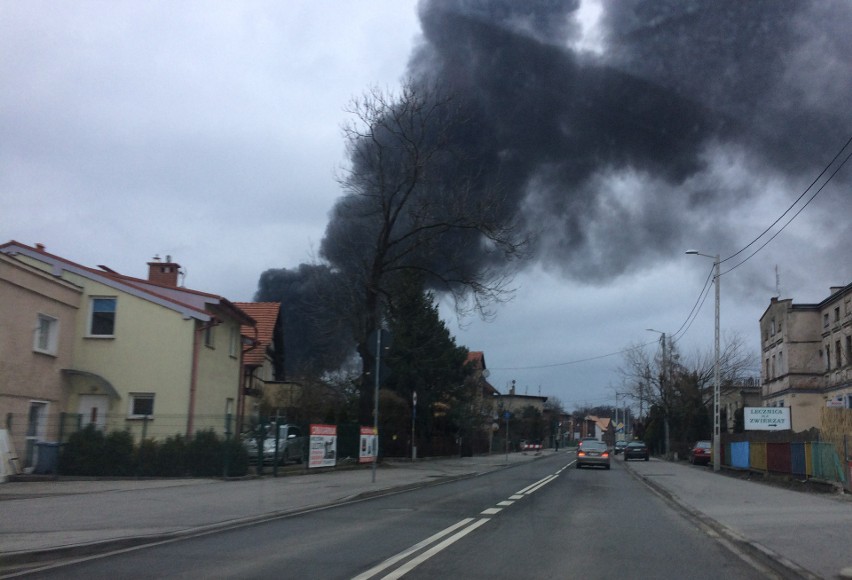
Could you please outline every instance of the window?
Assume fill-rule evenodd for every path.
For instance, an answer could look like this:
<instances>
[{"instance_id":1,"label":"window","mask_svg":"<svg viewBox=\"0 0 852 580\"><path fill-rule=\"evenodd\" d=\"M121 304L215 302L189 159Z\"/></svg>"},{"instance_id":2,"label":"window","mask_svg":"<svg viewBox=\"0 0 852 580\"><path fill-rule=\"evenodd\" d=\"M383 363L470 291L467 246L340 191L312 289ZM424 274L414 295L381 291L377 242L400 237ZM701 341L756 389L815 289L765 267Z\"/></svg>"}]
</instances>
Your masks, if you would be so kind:
<instances>
[{"instance_id":1,"label":"window","mask_svg":"<svg viewBox=\"0 0 852 580\"><path fill-rule=\"evenodd\" d=\"M116 298L97 297L91 299L91 316L89 330L89 336L114 336L116 312Z\"/></svg>"},{"instance_id":2,"label":"window","mask_svg":"<svg viewBox=\"0 0 852 580\"><path fill-rule=\"evenodd\" d=\"M777 357L778 355L778 359L777 372L778 376L780 376L784 374L783 362L783 352L779 351Z\"/></svg>"},{"instance_id":3,"label":"window","mask_svg":"<svg viewBox=\"0 0 852 580\"><path fill-rule=\"evenodd\" d=\"M768 381L770 378L770 364L769 359L768 357L765 361L765 379Z\"/></svg>"},{"instance_id":4,"label":"window","mask_svg":"<svg viewBox=\"0 0 852 580\"><path fill-rule=\"evenodd\" d=\"M832 369L831 368L831 355L830 348L827 344L825 350L826 360L826 364L825 368L827 371Z\"/></svg>"},{"instance_id":5,"label":"window","mask_svg":"<svg viewBox=\"0 0 852 580\"><path fill-rule=\"evenodd\" d=\"M58 319L42 314L38 314L36 324L33 348L36 352L55 355L57 351L58 337Z\"/></svg>"},{"instance_id":6,"label":"window","mask_svg":"<svg viewBox=\"0 0 852 580\"><path fill-rule=\"evenodd\" d=\"M827 313L825 313L823 317L823 323L825 328L827 328L829 325L829 314Z\"/></svg>"},{"instance_id":7,"label":"window","mask_svg":"<svg viewBox=\"0 0 852 580\"><path fill-rule=\"evenodd\" d=\"M775 355L772 355L771 363L771 367L770 378L774 379L776 375L776 359Z\"/></svg>"},{"instance_id":8,"label":"window","mask_svg":"<svg viewBox=\"0 0 852 580\"><path fill-rule=\"evenodd\" d=\"M238 328L234 326L230 327L229 342L229 355L235 358L238 356L239 334Z\"/></svg>"},{"instance_id":9,"label":"window","mask_svg":"<svg viewBox=\"0 0 852 580\"><path fill-rule=\"evenodd\" d=\"M852 336L846 336L846 365L852 364Z\"/></svg>"},{"instance_id":10,"label":"window","mask_svg":"<svg viewBox=\"0 0 852 580\"><path fill-rule=\"evenodd\" d=\"M840 368L842 366L841 349L841 343L838 339L835 344L835 362L836 368Z\"/></svg>"},{"instance_id":11,"label":"window","mask_svg":"<svg viewBox=\"0 0 852 580\"><path fill-rule=\"evenodd\" d=\"M775 318L772 318L771 321L771 335L775 336L774 335L776 334L776 322Z\"/></svg>"},{"instance_id":12,"label":"window","mask_svg":"<svg viewBox=\"0 0 852 580\"><path fill-rule=\"evenodd\" d=\"M146 418L152 418L153 415L155 395L148 393L131 393L130 396L128 412L128 417L137 419Z\"/></svg>"},{"instance_id":13,"label":"window","mask_svg":"<svg viewBox=\"0 0 852 580\"><path fill-rule=\"evenodd\" d=\"M834 320L835 322L839 322L840 318L840 310L839 306L834 308Z\"/></svg>"},{"instance_id":14,"label":"window","mask_svg":"<svg viewBox=\"0 0 852 580\"><path fill-rule=\"evenodd\" d=\"M204 343L206 347L211 348L215 348L214 331L214 325L210 324L205 327Z\"/></svg>"}]
</instances>

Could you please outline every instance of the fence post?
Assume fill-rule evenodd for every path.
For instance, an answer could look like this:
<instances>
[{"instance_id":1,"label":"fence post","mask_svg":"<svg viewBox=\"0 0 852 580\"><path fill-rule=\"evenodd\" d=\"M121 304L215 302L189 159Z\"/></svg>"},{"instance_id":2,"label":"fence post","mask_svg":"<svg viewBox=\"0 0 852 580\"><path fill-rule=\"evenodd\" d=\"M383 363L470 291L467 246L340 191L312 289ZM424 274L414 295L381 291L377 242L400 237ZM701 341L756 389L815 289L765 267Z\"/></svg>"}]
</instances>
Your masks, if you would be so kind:
<instances>
[{"instance_id":1,"label":"fence post","mask_svg":"<svg viewBox=\"0 0 852 580\"><path fill-rule=\"evenodd\" d=\"M231 449L230 441L231 435L231 420L232 418L230 413L226 413L225 418L225 437L223 469L223 477L227 478L229 474L229 468Z\"/></svg>"}]
</instances>

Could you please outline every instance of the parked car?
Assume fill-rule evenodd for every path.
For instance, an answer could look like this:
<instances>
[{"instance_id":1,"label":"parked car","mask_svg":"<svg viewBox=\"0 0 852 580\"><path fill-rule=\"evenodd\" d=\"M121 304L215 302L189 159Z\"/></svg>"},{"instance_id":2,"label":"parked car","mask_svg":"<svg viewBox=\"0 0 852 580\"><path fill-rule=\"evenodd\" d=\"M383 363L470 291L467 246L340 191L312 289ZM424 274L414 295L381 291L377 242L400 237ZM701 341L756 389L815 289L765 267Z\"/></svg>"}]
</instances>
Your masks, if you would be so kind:
<instances>
[{"instance_id":1,"label":"parked car","mask_svg":"<svg viewBox=\"0 0 852 580\"><path fill-rule=\"evenodd\" d=\"M641 441L632 441L625 446L624 455L624 460L627 461L631 459L643 459L648 462L649 458L649 451L645 443Z\"/></svg>"},{"instance_id":2,"label":"parked car","mask_svg":"<svg viewBox=\"0 0 852 580\"><path fill-rule=\"evenodd\" d=\"M605 467L606 469L610 469L610 454L608 445L602 441L592 440L586 440L582 442L582 447L578 448L577 454L576 467L580 468L585 465L596 465Z\"/></svg>"},{"instance_id":3,"label":"parked car","mask_svg":"<svg viewBox=\"0 0 852 580\"><path fill-rule=\"evenodd\" d=\"M712 442L707 440L703 440L695 443L695 445L689 450L689 459L690 463L708 465L712 460Z\"/></svg>"},{"instance_id":4,"label":"parked car","mask_svg":"<svg viewBox=\"0 0 852 580\"><path fill-rule=\"evenodd\" d=\"M614 449L614 454L617 455L623 452L628 442L624 440L620 440L615 442Z\"/></svg>"},{"instance_id":5,"label":"parked car","mask_svg":"<svg viewBox=\"0 0 852 580\"><path fill-rule=\"evenodd\" d=\"M264 464L273 464L277 461L280 466L292 461L299 463L303 461L305 446L305 439L299 427L287 424L280 424L278 428L278 447L276 456L276 448L275 425L269 425L264 429L262 439ZM258 434L254 432L245 436L244 443L249 455L249 461L256 464L258 456Z\"/></svg>"}]
</instances>

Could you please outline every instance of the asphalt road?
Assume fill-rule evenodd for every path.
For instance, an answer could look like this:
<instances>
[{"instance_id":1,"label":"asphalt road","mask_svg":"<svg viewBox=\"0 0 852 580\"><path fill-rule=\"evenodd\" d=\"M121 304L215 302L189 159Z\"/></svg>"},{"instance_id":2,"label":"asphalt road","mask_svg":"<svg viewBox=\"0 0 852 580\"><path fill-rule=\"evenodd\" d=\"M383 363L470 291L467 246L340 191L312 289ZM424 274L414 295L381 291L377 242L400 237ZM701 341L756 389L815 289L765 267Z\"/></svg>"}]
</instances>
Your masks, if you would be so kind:
<instances>
[{"instance_id":1,"label":"asphalt road","mask_svg":"<svg viewBox=\"0 0 852 580\"><path fill-rule=\"evenodd\" d=\"M573 454L560 454L479 477L348 504L242 528L117 553L39 572L38 578L359 578L489 578L720 578L730 580L760 577L757 571L710 538L633 477L616 460L611 470L573 468Z\"/></svg>"}]
</instances>

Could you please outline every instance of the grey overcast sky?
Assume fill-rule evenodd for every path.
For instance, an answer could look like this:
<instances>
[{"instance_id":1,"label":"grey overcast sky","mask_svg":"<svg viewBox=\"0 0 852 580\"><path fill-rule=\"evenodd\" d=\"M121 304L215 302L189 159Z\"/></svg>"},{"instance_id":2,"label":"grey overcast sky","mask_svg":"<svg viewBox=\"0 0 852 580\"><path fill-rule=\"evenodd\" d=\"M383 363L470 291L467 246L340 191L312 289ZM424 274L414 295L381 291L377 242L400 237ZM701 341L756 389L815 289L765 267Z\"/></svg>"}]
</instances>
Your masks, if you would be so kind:
<instances>
[{"instance_id":1,"label":"grey overcast sky","mask_svg":"<svg viewBox=\"0 0 852 580\"><path fill-rule=\"evenodd\" d=\"M494 321L446 319L460 344L484 352L492 384L504 393L513 379L521 393L557 396L566 407L615 403L620 356L602 356L659 338L648 327L675 334L690 314L711 269L712 260L683 254L688 249L730 257L772 224L808 187L852 134L851 4L843 0L806 3L784 1L650 2L511 2L504 0L213 2L0 1L0 238L47 245L48 251L89 266L105 265L124 274L143 277L151 257L170 255L186 269L186 286L240 301L252 300L261 272L316 261L332 207L341 194L334 175L347 163L340 128L348 101L372 86L396 88L407 74L446 75L493 106L495 134L510 135L516 163L517 207L542 233L535 259L515 278L515 299L497 309ZM831 287L852 282L849 260L852 168L846 166L766 248L721 279L722 334L740 333L756 355L759 347L758 320L776 291L799 302L819 302ZM713 293L677 344L686 355L713 349ZM725 265L730 267L759 247L759 243Z\"/></svg>"}]
</instances>

